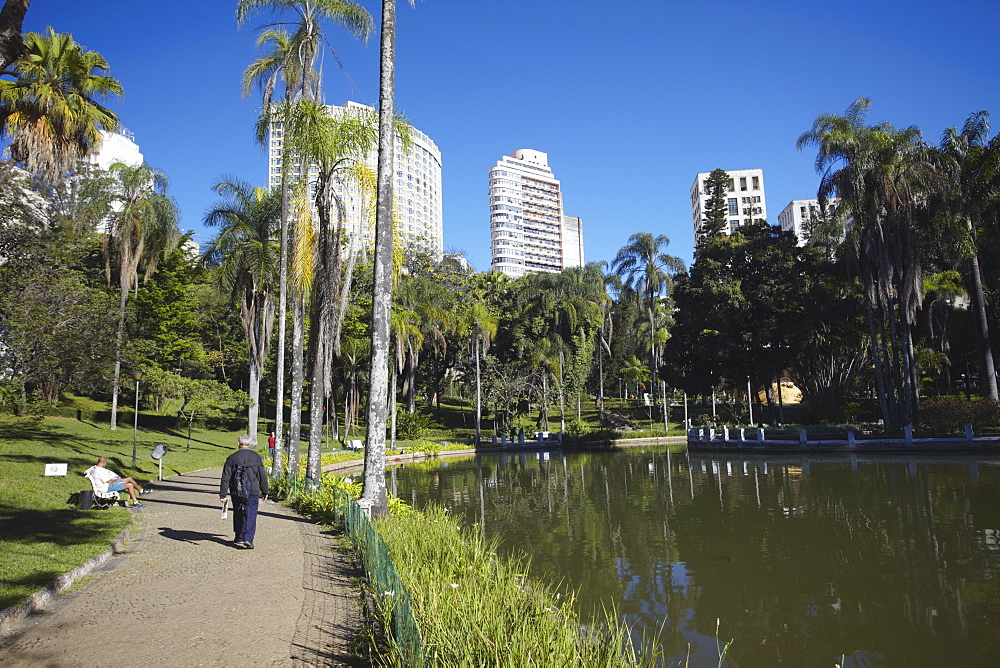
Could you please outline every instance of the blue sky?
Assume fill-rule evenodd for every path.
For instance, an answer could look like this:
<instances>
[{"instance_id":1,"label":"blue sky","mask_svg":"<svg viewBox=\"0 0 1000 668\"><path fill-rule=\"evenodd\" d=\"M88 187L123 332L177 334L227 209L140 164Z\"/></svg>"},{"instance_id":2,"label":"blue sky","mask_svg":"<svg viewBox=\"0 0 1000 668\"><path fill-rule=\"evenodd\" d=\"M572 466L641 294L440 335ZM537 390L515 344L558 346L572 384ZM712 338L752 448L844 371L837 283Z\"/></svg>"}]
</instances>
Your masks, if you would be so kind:
<instances>
[{"instance_id":1,"label":"blue sky","mask_svg":"<svg viewBox=\"0 0 1000 668\"><path fill-rule=\"evenodd\" d=\"M763 168L771 224L788 201L816 196L815 153L798 153L794 142L821 112L842 112L859 95L873 98L871 120L919 126L930 141L977 109L990 110L1000 128L1000 87L998 83L1000 2L921 2L777 0L417 0L415 9L399 0L396 102L415 126L430 136L443 152L444 248L465 251L477 270L489 270L487 171L500 156L524 147L544 151L563 189L566 213L583 217L586 260L610 260L635 231L668 235L669 251L690 263L693 247L689 190L697 171ZM104 55L125 88L125 100L112 105L135 137L148 163L165 171L182 212L181 229L193 229L203 244L212 234L200 221L215 199L210 186L225 175L264 185L266 157L251 137L260 97L241 97L240 73L255 56L254 27L269 21L263 16L237 31L230 0L33 0L26 16L24 29L40 31L49 25ZM364 46L332 26L326 31L350 79L329 55L325 62L327 103L378 102L378 33ZM362 0L378 22L380 2Z\"/></svg>"}]
</instances>

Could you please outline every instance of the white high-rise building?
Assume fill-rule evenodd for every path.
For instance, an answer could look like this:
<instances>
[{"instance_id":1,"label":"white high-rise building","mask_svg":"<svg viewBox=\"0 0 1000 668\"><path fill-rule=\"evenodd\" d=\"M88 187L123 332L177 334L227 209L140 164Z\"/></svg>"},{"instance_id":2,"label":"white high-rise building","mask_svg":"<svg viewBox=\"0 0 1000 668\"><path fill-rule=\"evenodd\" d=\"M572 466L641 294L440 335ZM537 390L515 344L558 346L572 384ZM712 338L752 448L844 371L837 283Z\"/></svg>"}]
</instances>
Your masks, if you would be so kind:
<instances>
[{"instance_id":1,"label":"white high-rise building","mask_svg":"<svg viewBox=\"0 0 1000 668\"><path fill-rule=\"evenodd\" d=\"M748 169L744 170L726 170L729 177L727 203L728 209L726 234L730 234L742 225L749 224L752 220L767 219L767 213L763 171L759 169ZM711 195L706 185L710 172L704 172L697 175L690 192L692 211L693 230L696 238L698 238L705 214L707 202Z\"/></svg>"},{"instance_id":2,"label":"white high-rise building","mask_svg":"<svg viewBox=\"0 0 1000 668\"><path fill-rule=\"evenodd\" d=\"M528 149L521 149L501 158L489 172L489 183L492 269L516 278L530 272L559 272L568 267L584 265L582 219L564 215L560 184L549 167L546 153Z\"/></svg>"},{"instance_id":3,"label":"white high-rise building","mask_svg":"<svg viewBox=\"0 0 1000 668\"><path fill-rule=\"evenodd\" d=\"M806 227L810 219L819 216L821 211L818 199L792 200L778 215L778 221L782 230L792 232L796 235L799 245L803 245L808 242L808 233ZM839 198L828 198L827 203L828 210L832 210L839 202Z\"/></svg>"},{"instance_id":4,"label":"white high-rise building","mask_svg":"<svg viewBox=\"0 0 1000 668\"><path fill-rule=\"evenodd\" d=\"M395 175L394 183L397 232L406 247L423 250L439 261L443 253L443 219L441 178L442 172L441 152L433 141L421 131L411 128L411 147L406 153L397 137L394 161ZM363 198L360 191L353 183L343 182L340 194L346 215L345 227L353 245L361 247L374 243L374 196ZM280 188L283 133L282 124L274 124L269 135L269 187ZM343 106L329 105L330 114L369 114L377 118L372 107L349 101ZM377 173L377 145L364 156L354 156L354 160L363 162L373 174ZM310 170L311 177L317 172L313 166Z\"/></svg>"}]
</instances>

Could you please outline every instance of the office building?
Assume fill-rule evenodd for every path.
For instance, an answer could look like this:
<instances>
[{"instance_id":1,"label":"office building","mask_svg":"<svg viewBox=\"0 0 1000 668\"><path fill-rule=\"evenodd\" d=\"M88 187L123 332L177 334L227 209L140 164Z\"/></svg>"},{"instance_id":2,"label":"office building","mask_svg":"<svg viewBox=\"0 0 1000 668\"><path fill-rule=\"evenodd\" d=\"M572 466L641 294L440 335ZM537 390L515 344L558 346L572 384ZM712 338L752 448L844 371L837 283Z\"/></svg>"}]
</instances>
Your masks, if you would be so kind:
<instances>
[{"instance_id":1,"label":"office building","mask_svg":"<svg viewBox=\"0 0 1000 668\"><path fill-rule=\"evenodd\" d=\"M411 147L406 153L397 137L394 157L396 230L405 248L422 250L438 261L442 258L443 250L442 167L441 151L427 135L416 128L411 128ZM342 199L346 218L345 229L355 249L374 244L374 193L364 196L355 183L345 176L339 180L339 194ZM281 183L281 161L283 145L283 126L276 122L271 129L269 139L269 187L278 188ZM366 116L377 121L376 112L372 107L349 101L343 106L329 105L330 113L335 116L347 115ZM365 156L353 156L354 161L363 163L373 174L377 174L378 146L374 146ZM311 192L315 182L316 168L310 167Z\"/></svg>"},{"instance_id":2,"label":"office building","mask_svg":"<svg viewBox=\"0 0 1000 668\"><path fill-rule=\"evenodd\" d=\"M799 245L805 245L808 241L808 228L810 220L819 217L821 212L818 199L792 200L778 215L778 221L782 230L794 233L798 240ZM832 211L839 202L839 198L828 198L827 203L828 211Z\"/></svg>"},{"instance_id":3,"label":"office building","mask_svg":"<svg viewBox=\"0 0 1000 668\"><path fill-rule=\"evenodd\" d=\"M734 232L737 228L754 220L767 219L767 213L763 171L759 169L748 169L744 170L726 170L729 177L727 197L727 234ZM706 185L710 172L698 173L690 191L693 228L696 239L700 236L700 229L703 223L708 200L712 196Z\"/></svg>"},{"instance_id":4,"label":"office building","mask_svg":"<svg viewBox=\"0 0 1000 668\"><path fill-rule=\"evenodd\" d=\"M584 265L582 223L580 218L564 215L560 184L549 167L547 153L528 149L521 149L501 158L489 172L489 183L492 268L515 278L531 272L557 273L568 267Z\"/></svg>"}]
</instances>

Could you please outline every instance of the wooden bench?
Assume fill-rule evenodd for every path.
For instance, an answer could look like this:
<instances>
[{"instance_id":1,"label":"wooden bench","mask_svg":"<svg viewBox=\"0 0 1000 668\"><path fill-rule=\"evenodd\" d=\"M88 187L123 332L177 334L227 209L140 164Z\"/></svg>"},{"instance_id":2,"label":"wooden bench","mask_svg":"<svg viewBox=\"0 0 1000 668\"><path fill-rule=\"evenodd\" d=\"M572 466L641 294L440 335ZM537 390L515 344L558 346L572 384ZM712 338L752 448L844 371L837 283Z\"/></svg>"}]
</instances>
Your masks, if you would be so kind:
<instances>
[{"instance_id":1,"label":"wooden bench","mask_svg":"<svg viewBox=\"0 0 1000 668\"><path fill-rule=\"evenodd\" d=\"M360 450L364 450L364 443L360 440L348 440L345 446L347 449Z\"/></svg>"}]
</instances>

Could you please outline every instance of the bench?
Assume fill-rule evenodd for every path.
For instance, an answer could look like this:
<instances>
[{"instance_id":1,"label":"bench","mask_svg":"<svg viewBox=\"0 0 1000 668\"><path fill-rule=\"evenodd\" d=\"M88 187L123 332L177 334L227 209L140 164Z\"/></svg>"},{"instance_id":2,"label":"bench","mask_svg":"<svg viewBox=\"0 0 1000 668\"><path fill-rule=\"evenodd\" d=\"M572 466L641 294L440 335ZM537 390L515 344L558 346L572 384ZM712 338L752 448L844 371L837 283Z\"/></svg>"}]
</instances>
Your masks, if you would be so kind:
<instances>
[{"instance_id":1,"label":"bench","mask_svg":"<svg viewBox=\"0 0 1000 668\"><path fill-rule=\"evenodd\" d=\"M358 450L364 450L364 445L361 440L348 440L345 446L347 449Z\"/></svg>"}]
</instances>

